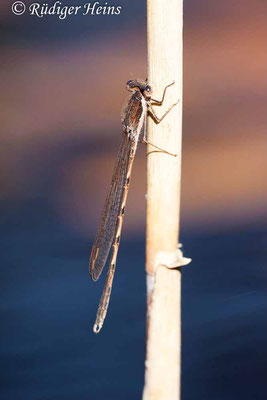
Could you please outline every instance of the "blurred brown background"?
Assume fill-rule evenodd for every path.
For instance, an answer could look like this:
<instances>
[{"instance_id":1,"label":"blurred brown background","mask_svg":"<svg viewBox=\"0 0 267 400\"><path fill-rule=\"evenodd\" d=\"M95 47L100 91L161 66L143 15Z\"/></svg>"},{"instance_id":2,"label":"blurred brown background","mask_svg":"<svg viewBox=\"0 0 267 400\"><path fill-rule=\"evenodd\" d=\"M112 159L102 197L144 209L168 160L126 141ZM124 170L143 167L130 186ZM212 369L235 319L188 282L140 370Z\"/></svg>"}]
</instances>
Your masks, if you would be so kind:
<instances>
[{"instance_id":1,"label":"blurred brown background","mask_svg":"<svg viewBox=\"0 0 267 400\"><path fill-rule=\"evenodd\" d=\"M29 18L9 15L10 2L1 2L2 22L11 29L26 31L24 38L6 33L6 41L2 42L0 75L1 91L1 196L7 199L24 199L38 195L35 180L41 182L54 158L60 155L62 163L53 166L58 168L50 199L58 215L75 229L86 234L93 232L107 188L121 133L120 112L126 98L125 83L132 76L146 78L146 37L144 15L142 25L130 21L129 29L117 27L114 31L105 33L105 26L95 30L88 41L84 37L60 42L54 37L47 41L27 38ZM267 54L266 50L267 28L266 22L267 2L229 1L221 3L207 0L203 2L185 2L184 41L184 111L183 134L182 217L182 228L213 227L219 229L262 221L266 216L267 189L265 176L267 167L266 146ZM144 229L145 217L145 150L140 150L137 157L127 211L125 230L138 232L138 228ZM125 3L124 7L131 14L130 4ZM64 157L65 145L69 155ZM70 156L72 143L75 149Z\"/></svg>"},{"instance_id":2,"label":"blurred brown background","mask_svg":"<svg viewBox=\"0 0 267 400\"><path fill-rule=\"evenodd\" d=\"M63 21L54 16L34 17L27 14L16 16L11 13L12 1L2 0L0 4L1 41L0 46L0 119L1 145L0 149L1 267L0 271L1 299L0 399L7 400L134 400L141 398L143 382L146 295L144 265L145 233L146 148L140 144L136 157L109 311L101 334L96 337L92 329L104 278L97 285L89 280L87 267L90 249L111 176L121 134L121 109L128 95L124 84L133 77L146 78L146 6L143 0L114 0L111 4L123 6L120 16L71 16ZM267 69L267 1L227 0L223 2L211 0L184 0L184 94L181 233L185 256L193 258L192 264L183 270L182 299L183 330L182 399L215 400L262 400L267 398L266 377L266 247L267 187L266 183ZM74 5L85 4L83 0L72 1Z\"/></svg>"}]
</instances>

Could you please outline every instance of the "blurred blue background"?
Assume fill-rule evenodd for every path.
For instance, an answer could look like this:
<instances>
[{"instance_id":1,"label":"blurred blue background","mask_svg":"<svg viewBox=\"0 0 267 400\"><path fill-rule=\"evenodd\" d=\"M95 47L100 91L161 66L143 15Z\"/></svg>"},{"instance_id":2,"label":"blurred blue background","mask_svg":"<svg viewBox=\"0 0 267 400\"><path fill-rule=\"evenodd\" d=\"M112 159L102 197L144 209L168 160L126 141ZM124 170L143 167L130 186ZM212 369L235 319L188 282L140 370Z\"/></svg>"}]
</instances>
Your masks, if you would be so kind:
<instances>
[{"instance_id":1,"label":"blurred blue background","mask_svg":"<svg viewBox=\"0 0 267 400\"><path fill-rule=\"evenodd\" d=\"M121 133L120 112L126 98L125 83L131 76L146 78L146 49L145 2L125 0L111 2L123 6L120 16L73 16L61 21L54 16L34 18L28 15L16 16L11 13L12 0L0 3L1 38L0 95L1 115L0 181L1 197L1 376L0 398L4 400L129 399L142 398L145 349L145 277L144 273L145 223L145 148L140 146L135 164L110 307L104 327L97 337L92 329L104 279L95 284L88 278L88 260L99 216L107 190ZM194 262L183 270L183 344L182 399L246 400L267 398L266 375L266 253L267 243L266 130L267 68L266 33L267 2L229 1L222 2L189 0L185 2L184 35L184 103L181 235L185 256L192 257Z\"/></svg>"}]
</instances>

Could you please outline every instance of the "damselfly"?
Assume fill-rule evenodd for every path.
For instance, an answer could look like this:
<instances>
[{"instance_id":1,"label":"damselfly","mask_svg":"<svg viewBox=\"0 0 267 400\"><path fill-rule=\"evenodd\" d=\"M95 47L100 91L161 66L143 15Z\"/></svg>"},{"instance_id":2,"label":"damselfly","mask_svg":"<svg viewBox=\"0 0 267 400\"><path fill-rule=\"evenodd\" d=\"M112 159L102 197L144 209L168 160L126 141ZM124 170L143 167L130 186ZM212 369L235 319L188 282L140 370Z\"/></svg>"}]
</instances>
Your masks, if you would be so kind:
<instances>
[{"instance_id":1,"label":"damselfly","mask_svg":"<svg viewBox=\"0 0 267 400\"><path fill-rule=\"evenodd\" d=\"M97 313L96 320L93 329L96 334L101 330L107 312L115 269L126 203L129 187L133 163L138 143L138 142L147 143L145 126L148 111L156 123L160 123L164 118L177 103L173 104L163 115L161 118L158 118L151 104L163 105L165 94L168 87L172 86L174 82L165 87L161 100L156 100L151 98L151 87L146 83L135 80L129 80L126 86L127 90L133 93L130 98L125 109L122 121L123 129L122 137L114 170L110 187L108 193L91 253L89 267L91 277L94 281L98 280L106 262L111 248L112 248L107 276ZM166 153L171 154L163 150L152 144L153 146Z\"/></svg>"}]
</instances>

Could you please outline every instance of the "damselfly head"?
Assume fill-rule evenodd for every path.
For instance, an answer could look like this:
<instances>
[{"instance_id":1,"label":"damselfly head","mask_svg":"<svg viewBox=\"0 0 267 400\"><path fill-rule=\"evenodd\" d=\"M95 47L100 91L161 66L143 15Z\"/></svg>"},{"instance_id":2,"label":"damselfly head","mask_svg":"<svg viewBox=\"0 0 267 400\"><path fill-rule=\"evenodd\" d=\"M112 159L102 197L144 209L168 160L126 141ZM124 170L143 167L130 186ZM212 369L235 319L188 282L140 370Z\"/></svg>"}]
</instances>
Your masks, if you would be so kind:
<instances>
[{"instance_id":1,"label":"damselfly head","mask_svg":"<svg viewBox=\"0 0 267 400\"><path fill-rule=\"evenodd\" d=\"M145 82L145 83L135 80L129 80L126 85L126 89L131 92L140 91L145 98L148 99L151 97L151 93L152 91L150 86Z\"/></svg>"}]
</instances>

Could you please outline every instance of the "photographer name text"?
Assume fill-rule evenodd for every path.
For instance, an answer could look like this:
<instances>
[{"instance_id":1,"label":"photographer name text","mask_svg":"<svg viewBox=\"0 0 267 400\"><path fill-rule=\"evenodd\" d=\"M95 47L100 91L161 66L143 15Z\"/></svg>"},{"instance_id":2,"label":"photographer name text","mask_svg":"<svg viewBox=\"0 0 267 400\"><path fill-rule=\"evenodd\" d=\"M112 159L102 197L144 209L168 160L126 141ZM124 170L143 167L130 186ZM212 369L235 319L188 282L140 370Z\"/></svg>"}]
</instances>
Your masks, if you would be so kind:
<instances>
[{"instance_id":1,"label":"photographer name text","mask_svg":"<svg viewBox=\"0 0 267 400\"><path fill-rule=\"evenodd\" d=\"M69 16L84 15L82 16L95 15L120 15L122 7L115 5L111 5L106 2L102 4L98 1L90 3L86 3L82 5L63 5L63 3L57 0L53 5L49 5L46 3L41 4L36 2L29 5L28 10L30 15L35 17L42 18L45 16L57 16L59 19L64 20ZM22 15L26 11L26 7L22 1L16 1L12 6L12 10L14 14L18 15Z\"/></svg>"}]
</instances>

